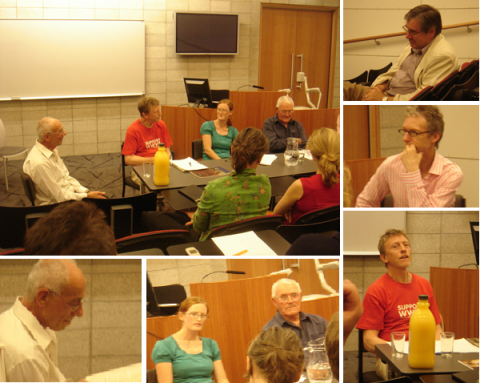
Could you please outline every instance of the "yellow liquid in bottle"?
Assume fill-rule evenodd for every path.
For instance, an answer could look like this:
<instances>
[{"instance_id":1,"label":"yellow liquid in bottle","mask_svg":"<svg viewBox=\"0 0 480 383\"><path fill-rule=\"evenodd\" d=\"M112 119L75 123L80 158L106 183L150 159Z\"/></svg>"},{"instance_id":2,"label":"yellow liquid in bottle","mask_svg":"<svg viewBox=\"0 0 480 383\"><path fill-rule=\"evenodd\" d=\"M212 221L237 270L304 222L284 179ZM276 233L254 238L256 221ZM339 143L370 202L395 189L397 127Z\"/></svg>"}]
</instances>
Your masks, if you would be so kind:
<instances>
[{"instance_id":1,"label":"yellow liquid in bottle","mask_svg":"<svg viewBox=\"0 0 480 383\"><path fill-rule=\"evenodd\" d=\"M154 184L158 186L165 186L169 184L169 180L170 166L169 158L163 146L159 146L158 150L155 154L154 159Z\"/></svg>"},{"instance_id":2,"label":"yellow liquid in bottle","mask_svg":"<svg viewBox=\"0 0 480 383\"><path fill-rule=\"evenodd\" d=\"M435 361L435 346L436 326L434 317L429 308L428 300L421 300L417 303L417 307L410 318L409 327L409 351L408 360L411 368L422 369L429 369L433 368Z\"/></svg>"}]
</instances>

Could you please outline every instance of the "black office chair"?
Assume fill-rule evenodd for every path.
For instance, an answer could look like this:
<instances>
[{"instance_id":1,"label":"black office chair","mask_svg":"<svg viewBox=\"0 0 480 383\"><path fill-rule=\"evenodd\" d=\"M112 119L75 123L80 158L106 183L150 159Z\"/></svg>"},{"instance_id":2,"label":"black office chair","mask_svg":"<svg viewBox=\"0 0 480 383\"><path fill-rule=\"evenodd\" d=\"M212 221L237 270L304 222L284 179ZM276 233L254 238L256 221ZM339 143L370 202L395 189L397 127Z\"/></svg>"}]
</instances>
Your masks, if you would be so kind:
<instances>
[{"instance_id":1,"label":"black office chair","mask_svg":"<svg viewBox=\"0 0 480 383\"><path fill-rule=\"evenodd\" d=\"M203 157L203 140L201 139L197 139L192 141L192 155L191 153L192 158L196 160L204 158Z\"/></svg>"},{"instance_id":2,"label":"black office chair","mask_svg":"<svg viewBox=\"0 0 480 383\"><path fill-rule=\"evenodd\" d=\"M373 69L369 70L368 77L367 85L370 86L376 79L379 75L385 73L389 70L392 65L392 62L380 69L374 70L376 69Z\"/></svg>"},{"instance_id":3,"label":"black office chair","mask_svg":"<svg viewBox=\"0 0 480 383\"><path fill-rule=\"evenodd\" d=\"M186 230L164 230L160 231L156 231L136 234L116 240L117 253L125 253L149 249L157 248L162 250L164 254L167 254L167 247L191 242L190 232Z\"/></svg>"},{"instance_id":4,"label":"black office chair","mask_svg":"<svg viewBox=\"0 0 480 383\"><path fill-rule=\"evenodd\" d=\"M146 377L147 383L158 383L156 369L149 369L148 371L147 369L147 373Z\"/></svg>"},{"instance_id":5,"label":"black office chair","mask_svg":"<svg viewBox=\"0 0 480 383\"><path fill-rule=\"evenodd\" d=\"M210 91L212 100L212 102L217 103L222 100L225 99L229 99L229 91L228 89L216 90L211 89Z\"/></svg>"},{"instance_id":6,"label":"black office chair","mask_svg":"<svg viewBox=\"0 0 480 383\"><path fill-rule=\"evenodd\" d=\"M215 237L234 234L242 233L250 231L254 231L275 230L281 223L283 219L283 215L266 215L262 216L250 218L236 222L220 226L213 229L210 234L209 239Z\"/></svg>"},{"instance_id":7,"label":"black office chair","mask_svg":"<svg viewBox=\"0 0 480 383\"><path fill-rule=\"evenodd\" d=\"M358 376L358 383L367 383L382 382L381 378L376 374L376 371L363 372L363 361L364 353L368 353L370 357L375 357L374 354L369 353L364 347L363 336L363 330L358 329L358 368L357 372ZM397 383L402 383L401 381Z\"/></svg>"},{"instance_id":8,"label":"black office chair","mask_svg":"<svg viewBox=\"0 0 480 383\"><path fill-rule=\"evenodd\" d=\"M347 81L347 82L360 84L363 85L367 83L368 77L368 71L364 71L363 73L356 77L345 81Z\"/></svg>"},{"instance_id":9,"label":"black office chair","mask_svg":"<svg viewBox=\"0 0 480 383\"><path fill-rule=\"evenodd\" d=\"M429 98L433 88L432 86L427 86L418 93L413 96L410 100L411 101L424 101L429 99L427 98Z\"/></svg>"},{"instance_id":10,"label":"black office chair","mask_svg":"<svg viewBox=\"0 0 480 383\"><path fill-rule=\"evenodd\" d=\"M168 316L176 314L179 308L181 303L187 298L187 295L184 286L177 284L171 284L173 285L159 286L153 287L157 302L162 312L161 312L160 316Z\"/></svg>"},{"instance_id":11,"label":"black office chair","mask_svg":"<svg viewBox=\"0 0 480 383\"><path fill-rule=\"evenodd\" d=\"M36 192L34 183L30 176L22 171L21 170L20 174L25 193L27 197L30 201L32 204L32 206L35 206Z\"/></svg>"},{"instance_id":12,"label":"black office chair","mask_svg":"<svg viewBox=\"0 0 480 383\"><path fill-rule=\"evenodd\" d=\"M136 183L132 181L132 179L130 175L127 176L125 171L125 167L127 166L125 163L125 159L123 154L121 154L122 164L122 180L123 182L122 197L125 197L125 186L129 186L136 190L140 190L140 186ZM124 143L121 144L121 145L121 153L123 150Z\"/></svg>"}]
</instances>

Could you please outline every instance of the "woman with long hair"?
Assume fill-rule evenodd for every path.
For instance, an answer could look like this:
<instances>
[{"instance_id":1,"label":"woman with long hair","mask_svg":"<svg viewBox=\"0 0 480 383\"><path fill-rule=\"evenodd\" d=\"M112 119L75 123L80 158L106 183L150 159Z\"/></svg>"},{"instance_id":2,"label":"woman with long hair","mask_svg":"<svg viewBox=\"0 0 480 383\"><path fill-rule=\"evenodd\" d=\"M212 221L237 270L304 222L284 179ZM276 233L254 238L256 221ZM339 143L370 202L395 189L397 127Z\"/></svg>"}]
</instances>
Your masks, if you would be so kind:
<instances>
[{"instance_id":1,"label":"woman with long hair","mask_svg":"<svg viewBox=\"0 0 480 383\"><path fill-rule=\"evenodd\" d=\"M296 180L292 184L276 206L273 213L284 215L286 219L285 224L294 224L301 215L311 211L340 204L340 136L335 130L327 128L321 128L313 132L307 143L307 147L310 151L317 168L316 174L310 177Z\"/></svg>"},{"instance_id":2,"label":"woman with long hair","mask_svg":"<svg viewBox=\"0 0 480 383\"><path fill-rule=\"evenodd\" d=\"M217 383L229 383L223 366L217 342L209 338L205 338L198 336L208 318L209 310L206 301L199 297L189 297L181 303L178 313L178 317L182 323L182 329L165 339L156 343L152 352L152 359L155 364L158 382L165 383L185 383L189 382L202 383L213 383L212 372Z\"/></svg>"},{"instance_id":3,"label":"woman with long hair","mask_svg":"<svg viewBox=\"0 0 480 383\"><path fill-rule=\"evenodd\" d=\"M271 194L271 187L267 175L257 175L256 170L264 154L268 152L269 148L268 140L261 131L252 127L248 127L240 132L233 142L232 147L232 158L231 163L234 170L229 175L210 182L205 188L193 217L193 227L197 232L201 232L200 241L206 240L214 227L258 216L266 215L269 206Z\"/></svg>"}]
</instances>

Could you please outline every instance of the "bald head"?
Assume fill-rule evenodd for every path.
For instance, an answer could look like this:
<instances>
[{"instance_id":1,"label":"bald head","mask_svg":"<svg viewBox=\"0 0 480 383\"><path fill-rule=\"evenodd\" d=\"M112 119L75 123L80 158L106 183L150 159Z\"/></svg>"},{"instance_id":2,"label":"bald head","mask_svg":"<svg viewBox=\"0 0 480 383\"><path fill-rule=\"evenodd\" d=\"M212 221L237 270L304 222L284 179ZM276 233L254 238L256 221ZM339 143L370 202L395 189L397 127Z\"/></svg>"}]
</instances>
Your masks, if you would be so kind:
<instances>
[{"instance_id":1,"label":"bald head","mask_svg":"<svg viewBox=\"0 0 480 383\"><path fill-rule=\"evenodd\" d=\"M54 129L56 127L61 126L61 124L59 120L49 117L45 117L39 121L37 129L38 141L40 142L44 142L45 138L44 137L46 134L51 133Z\"/></svg>"}]
</instances>

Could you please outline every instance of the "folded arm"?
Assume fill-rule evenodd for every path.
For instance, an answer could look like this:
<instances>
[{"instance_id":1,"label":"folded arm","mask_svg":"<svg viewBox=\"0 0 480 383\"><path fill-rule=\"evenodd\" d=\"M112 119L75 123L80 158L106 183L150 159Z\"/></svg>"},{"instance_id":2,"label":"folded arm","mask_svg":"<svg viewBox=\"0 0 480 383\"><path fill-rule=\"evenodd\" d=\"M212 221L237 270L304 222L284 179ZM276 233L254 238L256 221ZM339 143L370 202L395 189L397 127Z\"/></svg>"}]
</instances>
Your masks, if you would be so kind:
<instances>
[{"instance_id":1,"label":"folded arm","mask_svg":"<svg viewBox=\"0 0 480 383\"><path fill-rule=\"evenodd\" d=\"M384 340L378 337L378 335L380 331L378 330L364 330L363 333L364 348L368 351L376 354L375 350L375 346L378 344L384 344L388 343Z\"/></svg>"}]
</instances>

